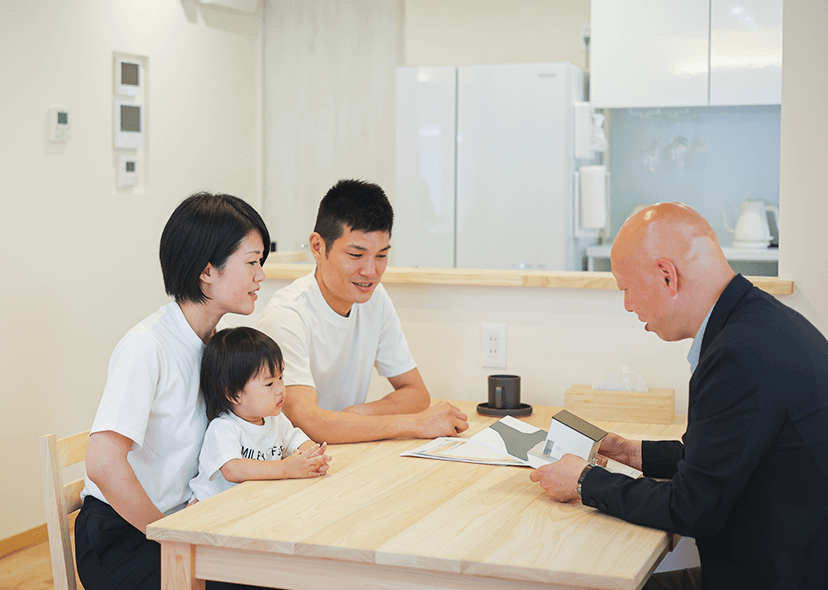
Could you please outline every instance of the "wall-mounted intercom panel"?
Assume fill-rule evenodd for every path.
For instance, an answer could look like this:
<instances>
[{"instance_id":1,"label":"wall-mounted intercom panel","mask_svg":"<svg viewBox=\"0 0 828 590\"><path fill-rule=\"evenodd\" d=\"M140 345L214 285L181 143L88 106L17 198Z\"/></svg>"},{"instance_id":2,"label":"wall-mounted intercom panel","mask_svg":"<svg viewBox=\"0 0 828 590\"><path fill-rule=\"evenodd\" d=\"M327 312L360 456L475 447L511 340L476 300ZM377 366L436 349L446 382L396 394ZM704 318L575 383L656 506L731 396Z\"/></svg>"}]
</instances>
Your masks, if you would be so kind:
<instances>
[{"instance_id":1,"label":"wall-mounted intercom panel","mask_svg":"<svg viewBox=\"0 0 828 590\"><path fill-rule=\"evenodd\" d=\"M116 58L114 75L115 77L115 93L121 95L133 97L143 92L142 85L144 76L142 64L141 60L126 58Z\"/></svg>"},{"instance_id":2,"label":"wall-mounted intercom panel","mask_svg":"<svg viewBox=\"0 0 828 590\"><path fill-rule=\"evenodd\" d=\"M113 97L112 101L113 141L113 163L115 168L114 181L116 192L142 192L146 189L147 179L147 102L148 60L146 56L142 56L115 52L113 56Z\"/></svg>"},{"instance_id":3,"label":"wall-mounted intercom panel","mask_svg":"<svg viewBox=\"0 0 828 590\"><path fill-rule=\"evenodd\" d=\"M49 133L50 141L54 142L63 143L67 142L71 137L70 114L69 109L61 107L53 107L49 109Z\"/></svg>"},{"instance_id":4,"label":"wall-mounted intercom panel","mask_svg":"<svg viewBox=\"0 0 828 590\"><path fill-rule=\"evenodd\" d=\"M121 100L114 100L114 120L113 124L114 130L114 147L122 149L141 149L144 145L143 105Z\"/></svg>"}]
</instances>

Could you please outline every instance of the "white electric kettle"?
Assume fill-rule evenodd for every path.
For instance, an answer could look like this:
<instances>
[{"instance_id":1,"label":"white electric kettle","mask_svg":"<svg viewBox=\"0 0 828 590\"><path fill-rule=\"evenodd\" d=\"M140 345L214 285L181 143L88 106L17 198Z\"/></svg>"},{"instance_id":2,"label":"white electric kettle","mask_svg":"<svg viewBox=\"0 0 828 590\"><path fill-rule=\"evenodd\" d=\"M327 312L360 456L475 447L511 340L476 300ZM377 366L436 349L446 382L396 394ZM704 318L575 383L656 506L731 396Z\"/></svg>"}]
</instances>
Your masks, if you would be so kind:
<instances>
[{"instance_id":1,"label":"white electric kettle","mask_svg":"<svg viewBox=\"0 0 828 590\"><path fill-rule=\"evenodd\" d=\"M771 235L767 217L767 210L773 213L777 228L779 227L779 211L777 207L765 204L760 201L742 201L740 205L740 215L734 230L729 226L724 209L720 204L726 228L735 234L733 248L756 249L763 249L768 247L771 239Z\"/></svg>"}]
</instances>

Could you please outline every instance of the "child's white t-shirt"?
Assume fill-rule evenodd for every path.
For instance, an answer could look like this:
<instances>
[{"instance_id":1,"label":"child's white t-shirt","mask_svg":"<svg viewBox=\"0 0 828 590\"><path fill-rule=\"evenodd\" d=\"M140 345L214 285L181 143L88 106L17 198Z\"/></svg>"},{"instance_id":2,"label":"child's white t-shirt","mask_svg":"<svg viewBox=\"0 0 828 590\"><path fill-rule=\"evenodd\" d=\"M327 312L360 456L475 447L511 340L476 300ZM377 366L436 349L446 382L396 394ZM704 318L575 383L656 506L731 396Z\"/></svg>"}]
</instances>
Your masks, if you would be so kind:
<instances>
[{"instance_id":1,"label":"child's white t-shirt","mask_svg":"<svg viewBox=\"0 0 828 590\"><path fill-rule=\"evenodd\" d=\"M154 505L165 515L184 506L192 498L188 483L197 472L198 457L207 423L204 403L199 391L200 366L204 345L187 321L179 305L171 301L131 329L117 345L110 359L107 381L90 433L112 431L132 440L134 444L127 457L141 485ZM82 496L91 495L102 501L108 502L100 490L87 476Z\"/></svg>"},{"instance_id":2,"label":"child's white t-shirt","mask_svg":"<svg viewBox=\"0 0 828 590\"><path fill-rule=\"evenodd\" d=\"M282 414L264 417L264 425L253 424L231 413L225 413L209 423L199 458L198 475L190 481L190 487L200 501L237 485L225 479L220 470L225 463L234 459L279 460L290 455L309 438L301 429L294 427L288 418Z\"/></svg>"}]
</instances>

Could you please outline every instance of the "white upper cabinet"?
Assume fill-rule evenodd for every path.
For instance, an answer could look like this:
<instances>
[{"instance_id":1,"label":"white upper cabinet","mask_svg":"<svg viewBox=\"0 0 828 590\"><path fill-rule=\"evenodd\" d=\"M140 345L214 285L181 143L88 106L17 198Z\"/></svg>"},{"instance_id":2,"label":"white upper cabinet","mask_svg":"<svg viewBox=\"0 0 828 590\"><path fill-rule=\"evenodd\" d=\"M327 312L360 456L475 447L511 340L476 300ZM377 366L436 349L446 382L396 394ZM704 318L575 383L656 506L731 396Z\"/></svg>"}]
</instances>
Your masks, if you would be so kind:
<instances>
[{"instance_id":1,"label":"white upper cabinet","mask_svg":"<svg viewBox=\"0 0 828 590\"><path fill-rule=\"evenodd\" d=\"M707 1L687 0L591 0L590 58L590 101L594 107L604 108L670 106L704 106L708 104L709 5Z\"/></svg>"},{"instance_id":2,"label":"white upper cabinet","mask_svg":"<svg viewBox=\"0 0 828 590\"><path fill-rule=\"evenodd\" d=\"M719 0L591 0L590 79L590 102L600 108L647 107L676 107L724 105L779 104L781 99L782 0L745 0L738 3Z\"/></svg>"},{"instance_id":3,"label":"white upper cabinet","mask_svg":"<svg viewBox=\"0 0 828 590\"><path fill-rule=\"evenodd\" d=\"M743 0L739 2L713 1L711 8L710 105L764 105L781 103L782 33L782 0Z\"/></svg>"}]
</instances>

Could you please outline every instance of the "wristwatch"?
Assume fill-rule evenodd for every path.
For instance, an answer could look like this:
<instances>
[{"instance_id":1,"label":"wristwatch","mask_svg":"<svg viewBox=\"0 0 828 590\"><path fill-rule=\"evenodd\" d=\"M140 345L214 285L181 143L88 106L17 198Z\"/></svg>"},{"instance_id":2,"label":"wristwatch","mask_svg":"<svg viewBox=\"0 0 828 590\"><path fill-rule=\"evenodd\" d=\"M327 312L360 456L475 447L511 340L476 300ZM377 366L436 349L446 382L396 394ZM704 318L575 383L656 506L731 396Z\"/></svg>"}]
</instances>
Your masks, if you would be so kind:
<instances>
[{"instance_id":1,"label":"wristwatch","mask_svg":"<svg viewBox=\"0 0 828 590\"><path fill-rule=\"evenodd\" d=\"M582 485L587 473L594 467L594 464L590 462L584 467L579 476L576 487L576 492L582 500Z\"/></svg>"}]
</instances>

